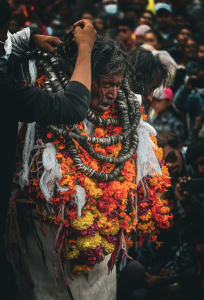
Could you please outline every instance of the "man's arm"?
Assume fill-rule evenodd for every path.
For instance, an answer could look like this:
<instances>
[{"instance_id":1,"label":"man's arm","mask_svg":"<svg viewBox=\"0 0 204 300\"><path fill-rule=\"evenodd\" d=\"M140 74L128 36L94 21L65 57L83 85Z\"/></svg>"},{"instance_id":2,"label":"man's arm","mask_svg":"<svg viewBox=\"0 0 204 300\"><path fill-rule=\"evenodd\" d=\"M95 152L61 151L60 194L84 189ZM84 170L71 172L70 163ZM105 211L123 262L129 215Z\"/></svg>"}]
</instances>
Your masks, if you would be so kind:
<instances>
[{"instance_id":1,"label":"man's arm","mask_svg":"<svg viewBox=\"0 0 204 300\"><path fill-rule=\"evenodd\" d=\"M10 116L18 121L31 122L36 121L45 124L73 124L78 123L85 118L89 105L90 98L91 78L91 51L96 39L96 32L93 26L86 20L82 21L83 29L77 25L75 29L74 38L78 46L78 57L73 75L69 84L64 94L58 93L53 95L52 93L38 89L35 89L23 86L22 84L0 72L0 86L3 110L6 113L10 112ZM81 51L84 49L89 49L86 51Z\"/></svg>"},{"instance_id":2,"label":"man's arm","mask_svg":"<svg viewBox=\"0 0 204 300\"><path fill-rule=\"evenodd\" d=\"M50 52L52 55L56 55L56 51L54 47L58 47L61 41L56 37L46 36L35 34L28 27L18 32L12 35L11 34L12 47L12 51L8 61L9 64L16 65L20 64L22 62L24 53L27 51L37 48Z\"/></svg>"},{"instance_id":3,"label":"man's arm","mask_svg":"<svg viewBox=\"0 0 204 300\"><path fill-rule=\"evenodd\" d=\"M90 96L89 90L82 84L76 81L70 82L64 93L53 94L47 91L24 86L12 78L6 75L2 72L0 72L0 86L2 103L1 101L1 111L6 113L12 118L17 119L15 120L30 123L36 121L43 124L73 124L81 122L85 117L89 106Z\"/></svg>"}]
</instances>

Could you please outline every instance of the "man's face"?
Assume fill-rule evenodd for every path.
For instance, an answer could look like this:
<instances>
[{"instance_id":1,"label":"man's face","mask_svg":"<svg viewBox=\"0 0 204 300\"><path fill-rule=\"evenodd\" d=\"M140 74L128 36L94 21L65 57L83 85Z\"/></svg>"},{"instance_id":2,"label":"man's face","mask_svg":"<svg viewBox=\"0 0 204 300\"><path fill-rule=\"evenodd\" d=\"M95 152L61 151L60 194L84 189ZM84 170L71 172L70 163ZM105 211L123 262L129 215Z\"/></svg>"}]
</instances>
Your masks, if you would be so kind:
<instances>
[{"instance_id":1,"label":"man's face","mask_svg":"<svg viewBox=\"0 0 204 300\"><path fill-rule=\"evenodd\" d=\"M161 48L161 45L157 39L157 38L153 32L148 32L150 33L146 33L144 40L144 43L147 44L151 45L152 46L157 50Z\"/></svg>"},{"instance_id":2,"label":"man's face","mask_svg":"<svg viewBox=\"0 0 204 300\"><path fill-rule=\"evenodd\" d=\"M181 28L186 25L186 21L185 18L181 15L177 15L175 18L176 27L179 29L180 28Z\"/></svg>"},{"instance_id":3,"label":"man's face","mask_svg":"<svg viewBox=\"0 0 204 300\"><path fill-rule=\"evenodd\" d=\"M179 44L184 45L188 39L192 37L192 32L186 28L183 28L180 32L177 38Z\"/></svg>"},{"instance_id":4,"label":"man's face","mask_svg":"<svg viewBox=\"0 0 204 300\"><path fill-rule=\"evenodd\" d=\"M183 160L181 154L181 146L179 146L178 150L171 147L172 146L166 145L163 149L163 158L168 165L169 172L172 177L178 178L180 173L181 173L183 166Z\"/></svg>"},{"instance_id":5,"label":"man's face","mask_svg":"<svg viewBox=\"0 0 204 300\"><path fill-rule=\"evenodd\" d=\"M152 17L151 13L147 12L144 12L141 16L139 20L139 25L147 25L151 27L153 27L154 23L153 16Z\"/></svg>"},{"instance_id":6,"label":"man's face","mask_svg":"<svg viewBox=\"0 0 204 300\"><path fill-rule=\"evenodd\" d=\"M165 29L169 28L172 24L173 19L171 14L165 10L160 10L157 14L157 21L160 29Z\"/></svg>"},{"instance_id":7,"label":"man's face","mask_svg":"<svg viewBox=\"0 0 204 300\"><path fill-rule=\"evenodd\" d=\"M200 156L200 157L196 159L194 165L195 165L194 170L198 176L203 177L204 177L204 156Z\"/></svg>"},{"instance_id":8,"label":"man's face","mask_svg":"<svg viewBox=\"0 0 204 300\"><path fill-rule=\"evenodd\" d=\"M156 113L156 114L160 114L168 111L169 108L171 104L171 102L166 99L161 99L163 100L153 98L152 106L154 109Z\"/></svg>"},{"instance_id":9,"label":"man's face","mask_svg":"<svg viewBox=\"0 0 204 300\"><path fill-rule=\"evenodd\" d=\"M198 57L200 60L200 61L204 62L204 45L200 45L198 49Z\"/></svg>"},{"instance_id":10,"label":"man's face","mask_svg":"<svg viewBox=\"0 0 204 300\"><path fill-rule=\"evenodd\" d=\"M132 30L127 26L120 25L122 26L118 26L118 35L119 39L123 42L128 42L131 38L131 36L133 32L133 30Z\"/></svg>"},{"instance_id":11,"label":"man's face","mask_svg":"<svg viewBox=\"0 0 204 300\"><path fill-rule=\"evenodd\" d=\"M94 114L98 116L102 116L109 108L111 103L112 103L116 100L118 90L119 90L123 80L123 74L118 74L111 78L107 78L103 77L100 82L100 88L96 82L92 83L91 93L90 108Z\"/></svg>"},{"instance_id":12,"label":"man's face","mask_svg":"<svg viewBox=\"0 0 204 300\"><path fill-rule=\"evenodd\" d=\"M195 41L190 39L188 39L186 43L185 50L185 55L187 58L191 58L192 56L196 56L196 51L197 45Z\"/></svg>"}]
</instances>

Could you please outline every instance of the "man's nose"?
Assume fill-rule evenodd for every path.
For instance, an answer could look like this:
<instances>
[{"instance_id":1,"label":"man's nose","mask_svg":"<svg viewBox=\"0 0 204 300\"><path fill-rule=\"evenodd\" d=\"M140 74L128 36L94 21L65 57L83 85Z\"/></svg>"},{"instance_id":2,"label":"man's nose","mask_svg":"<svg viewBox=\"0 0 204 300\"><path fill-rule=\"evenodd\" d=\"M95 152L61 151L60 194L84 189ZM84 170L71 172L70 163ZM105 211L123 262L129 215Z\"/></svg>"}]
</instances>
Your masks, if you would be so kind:
<instances>
[{"instance_id":1,"label":"man's nose","mask_svg":"<svg viewBox=\"0 0 204 300\"><path fill-rule=\"evenodd\" d=\"M117 95L117 92L118 90L116 86L111 86L106 96L112 98L112 99L116 99Z\"/></svg>"},{"instance_id":2,"label":"man's nose","mask_svg":"<svg viewBox=\"0 0 204 300\"><path fill-rule=\"evenodd\" d=\"M168 168L171 168L173 165L173 163L169 162L167 162Z\"/></svg>"}]
</instances>

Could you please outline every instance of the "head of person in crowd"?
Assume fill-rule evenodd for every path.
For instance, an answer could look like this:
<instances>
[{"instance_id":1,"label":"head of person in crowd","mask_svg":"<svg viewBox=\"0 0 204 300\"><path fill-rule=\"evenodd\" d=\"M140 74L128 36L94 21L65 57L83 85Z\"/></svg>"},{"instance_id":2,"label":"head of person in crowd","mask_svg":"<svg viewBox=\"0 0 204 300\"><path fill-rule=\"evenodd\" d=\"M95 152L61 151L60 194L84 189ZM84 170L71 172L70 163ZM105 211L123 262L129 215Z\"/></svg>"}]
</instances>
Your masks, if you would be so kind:
<instances>
[{"instance_id":1,"label":"head of person in crowd","mask_svg":"<svg viewBox=\"0 0 204 300\"><path fill-rule=\"evenodd\" d=\"M105 33L105 22L104 18L100 16L96 16L94 20L94 24L95 28L97 31L97 32L102 34Z\"/></svg>"},{"instance_id":2,"label":"head of person in crowd","mask_svg":"<svg viewBox=\"0 0 204 300\"><path fill-rule=\"evenodd\" d=\"M162 34L168 34L172 32L173 18L173 12L171 6L165 3L157 3L155 6L156 16L158 27L159 32ZM165 36L164 37L165 39Z\"/></svg>"},{"instance_id":3,"label":"head of person in crowd","mask_svg":"<svg viewBox=\"0 0 204 300\"><path fill-rule=\"evenodd\" d=\"M123 81L125 77L128 77L129 71L129 65L127 62L126 54L120 49L117 43L104 37L100 35L97 35L97 39L94 45L92 52L91 60L92 72L92 80L91 93L90 108L96 115L100 116L104 114L109 108L111 103L113 103L116 99L118 90L122 87ZM67 75L71 78L76 63L78 50L77 45L73 42L73 38L72 31L63 37L63 41L59 50L63 65L66 67Z\"/></svg>"},{"instance_id":4,"label":"head of person in crowd","mask_svg":"<svg viewBox=\"0 0 204 300\"><path fill-rule=\"evenodd\" d=\"M198 48L197 56L199 60L203 63L204 63L204 37L203 39L199 41Z\"/></svg>"},{"instance_id":5,"label":"head of person in crowd","mask_svg":"<svg viewBox=\"0 0 204 300\"><path fill-rule=\"evenodd\" d=\"M171 177L175 179L179 178L184 166L182 154L182 149L178 136L173 132L160 132L158 135L158 146L162 148L163 150L163 158L168 165L169 172Z\"/></svg>"},{"instance_id":6,"label":"head of person in crowd","mask_svg":"<svg viewBox=\"0 0 204 300\"><path fill-rule=\"evenodd\" d=\"M37 10L33 10L30 14L30 18L29 19L30 23L34 24L38 24L36 25L40 26L42 25L42 16Z\"/></svg>"},{"instance_id":7,"label":"head of person in crowd","mask_svg":"<svg viewBox=\"0 0 204 300\"><path fill-rule=\"evenodd\" d=\"M58 9L57 13L62 17L62 19L63 23L67 22L68 19L72 12L69 5L68 5L67 1L63 1L59 4Z\"/></svg>"},{"instance_id":8,"label":"head of person in crowd","mask_svg":"<svg viewBox=\"0 0 204 300\"><path fill-rule=\"evenodd\" d=\"M204 138L199 138L192 143L191 143L187 150L186 155L186 162L191 165L194 171L198 176L203 178L204 176Z\"/></svg>"},{"instance_id":9,"label":"head of person in crowd","mask_svg":"<svg viewBox=\"0 0 204 300\"><path fill-rule=\"evenodd\" d=\"M7 37L7 31L9 28L9 24L11 16L11 9L7 1L5 0L0 0L0 41L4 43L6 41ZM1 57L4 53L4 44L0 43L0 55Z\"/></svg>"},{"instance_id":10,"label":"head of person in crowd","mask_svg":"<svg viewBox=\"0 0 204 300\"><path fill-rule=\"evenodd\" d=\"M144 43L144 40L146 33L150 30L152 29L147 25L141 25L139 26L135 29L134 34L136 38L136 42L141 44Z\"/></svg>"},{"instance_id":11,"label":"head of person in crowd","mask_svg":"<svg viewBox=\"0 0 204 300\"><path fill-rule=\"evenodd\" d=\"M103 6L104 10L107 15L114 15L118 13L118 0L103 0Z\"/></svg>"},{"instance_id":12,"label":"head of person in crowd","mask_svg":"<svg viewBox=\"0 0 204 300\"><path fill-rule=\"evenodd\" d=\"M184 27L180 28L177 36L177 40L178 46L180 50L184 50L185 45L186 47L187 40L193 37L193 30L190 26L186 25Z\"/></svg>"},{"instance_id":13,"label":"head of person in crowd","mask_svg":"<svg viewBox=\"0 0 204 300\"><path fill-rule=\"evenodd\" d=\"M140 15L142 14L142 13L145 9L148 3L148 0L132 0L132 4L137 10Z\"/></svg>"},{"instance_id":14,"label":"head of person in crowd","mask_svg":"<svg viewBox=\"0 0 204 300\"><path fill-rule=\"evenodd\" d=\"M189 250L195 255L198 260L198 264L202 265L203 268L204 264L204 213L199 211L192 211L184 218L180 231L180 236L182 240L183 241L188 243Z\"/></svg>"},{"instance_id":15,"label":"head of person in crowd","mask_svg":"<svg viewBox=\"0 0 204 300\"><path fill-rule=\"evenodd\" d=\"M151 11L147 10L145 10L141 15L138 22L139 25L147 25L151 27L152 28L153 28L155 21L155 16Z\"/></svg>"},{"instance_id":16,"label":"head of person in crowd","mask_svg":"<svg viewBox=\"0 0 204 300\"><path fill-rule=\"evenodd\" d=\"M135 94L139 94L142 95L142 100L146 113L148 113L151 103L153 99L153 93L156 88L160 86L162 80L165 81L168 75L168 71L165 65L157 58L153 55L151 51L146 50L140 47L128 53L128 58L129 62L133 69L131 76L130 74L131 81L130 85L132 90Z\"/></svg>"},{"instance_id":17,"label":"head of person in crowd","mask_svg":"<svg viewBox=\"0 0 204 300\"><path fill-rule=\"evenodd\" d=\"M188 40L187 38L186 44L184 48L184 54L185 58L187 61L191 59L193 57L197 55L197 43L193 38L189 38Z\"/></svg>"},{"instance_id":18,"label":"head of person in crowd","mask_svg":"<svg viewBox=\"0 0 204 300\"><path fill-rule=\"evenodd\" d=\"M161 36L157 31L153 30L149 30L145 35L144 39L144 43L152 46L156 50L160 50L162 46L162 42L163 40Z\"/></svg>"},{"instance_id":19,"label":"head of person in crowd","mask_svg":"<svg viewBox=\"0 0 204 300\"><path fill-rule=\"evenodd\" d=\"M138 12L136 8L133 6L132 5L128 6L125 10L125 17L130 18L134 21L135 27L138 25Z\"/></svg>"},{"instance_id":20,"label":"head of person in crowd","mask_svg":"<svg viewBox=\"0 0 204 300\"><path fill-rule=\"evenodd\" d=\"M125 18L120 20L119 19L117 28L118 32L118 36L122 43L130 43L132 40L132 35L134 31L134 21L132 19L128 18Z\"/></svg>"},{"instance_id":21,"label":"head of person in crowd","mask_svg":"<svg viewBox=\"0 0 204 300\"><path fill-rule=\"evenodd\" d=\"M165 87L161 86L155 90L153 94L153 99L152 106L155 111L157 115L162 116L166 115L169 111L172 106L173 102L173 92L169 87Z\"/></svg>"},{"instance_id":22,"label":"head of person in crowd","mask_svg":"<svg viewBox=\"0 0 204 300\"><path fill-rule=\"evenodd\" d=\"M47 27L48 34L52 36L53 36L62 37L60 36L64 33L64 29L67 33L68 29L66 26L66 28L64 27L62 17L58 14L52 14L50 19L49 24L50 26Z\"/></svg>"},{"instance_id":23,"label":"head of person in crowd","mask_svg":"<svg viewBox=\"0 0 204 300\"><path fill-rule=\"evenodd\" d=\"M85 19L90 20L88 21L92 24L94 24L94 16L92 12L90 11L87 11L83 12L80 18L81 19Z\"/></svg>"},{"instance_id":24,"label":"head of person in crowd","mask_svg":"<svg viewBox=\"0 0 204 300\"><path fill-rule=\"evenodd\" d=\"M177 30L179 30L183 28L185 25L186 27L186 21L185 16L181 13L177 13L174 17L175 26Z\"/></svg>"},{"instance_id":25,"label":"head of person in crowd","mask_svg":"<svg viewBox=\"0 0 204 300\"><path fill-rule=\"evenodd\" d=\"M9 29L8 29L11 34L13 34L20 30L20 23L18 19L19 18L12 18L10 21L9 25Z\"/></svg>"}]
</instances>

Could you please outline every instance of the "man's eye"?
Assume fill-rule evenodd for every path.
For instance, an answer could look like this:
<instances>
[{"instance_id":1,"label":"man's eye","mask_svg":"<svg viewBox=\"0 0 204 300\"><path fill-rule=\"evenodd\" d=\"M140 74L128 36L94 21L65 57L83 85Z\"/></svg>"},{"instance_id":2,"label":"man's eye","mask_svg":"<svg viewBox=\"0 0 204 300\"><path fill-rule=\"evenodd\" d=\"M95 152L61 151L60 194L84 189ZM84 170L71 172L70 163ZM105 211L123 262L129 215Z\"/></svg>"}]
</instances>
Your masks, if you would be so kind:
<instances>
[{"instance_id":1,"label":"man's eye","mask_svg":"<svg viewBox=\"0 0 204 300\"><path fill-rule=\"evenodd\" d=\"M103 90L104 89L110 88L110 84L109 86L102 86Z\"/></svg>"}]
</instances>

